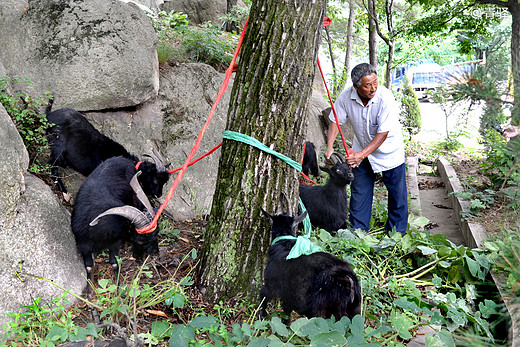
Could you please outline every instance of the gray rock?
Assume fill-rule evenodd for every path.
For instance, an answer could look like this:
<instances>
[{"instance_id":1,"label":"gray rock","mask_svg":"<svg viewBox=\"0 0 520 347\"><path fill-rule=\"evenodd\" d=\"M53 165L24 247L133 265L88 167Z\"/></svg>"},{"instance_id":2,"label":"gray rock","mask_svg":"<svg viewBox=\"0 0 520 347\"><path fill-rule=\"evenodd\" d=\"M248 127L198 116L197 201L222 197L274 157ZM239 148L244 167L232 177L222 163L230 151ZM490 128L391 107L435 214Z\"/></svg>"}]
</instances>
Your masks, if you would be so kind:
<instances>
[{"instance_id":1,"label":"gray rock","mask_svg":"<svg viewBox=\"0 0 520 347\"><path fill-rule=\"evenodd\" d=\"M14 77L26 77L33 81L33 86L15 86L32 95L41 95L48 90L55 96L55 108L71 107L81 110L97 110L133 106L141 103L156 95L158 88L158 63L155 47L157 39L150 20L142 10L134 4L117 1L97 0L1 0L0 10L3 14L0 18L0 46L10 48L0 50L0 60L3 64L7 74Z\"/></svg>"},{"instance_id":2,"label":"gray rock","mask_svg":"<svg viewBox=\"0 0 520 347\"><path fill-rule=\"evenodd\" d=\"M8 312L18 312L21 306L28 305L35 299L41 297L45 303L62 295L63 291L56 286L29 276L23 275L18 277L12 276L21 269L27 273L46 278L80 295L86 284L83 265L76 251L75 242L70 229L70 217L68 213L58 201L48 186L36 177L26 171L28 166L28 156L22 141L4 108L0 104L0 151L7 165L0 166L0 230L0 282L4 291L0 299L0 327L14 319L4 314ZM66 298L72 303L76 300L69 294ZM4 332L0 329L0 336Z\"/></svg>"},{"instance_id":3,"label":"gray rock","mask_svg":"<svg viewBox=\"0 0 520 347\"><path fill-rule=\"evenodd\" d=\"M173 11L178 12L182 12L188 15L188 20L191 25L201 24L210 21L216 24L221 24L222 20L218 19L224 15L225 15L227 8L227 0L221 0L165 0L163 5L160 7L167 12Z\"/></svg>"}]
</instances>

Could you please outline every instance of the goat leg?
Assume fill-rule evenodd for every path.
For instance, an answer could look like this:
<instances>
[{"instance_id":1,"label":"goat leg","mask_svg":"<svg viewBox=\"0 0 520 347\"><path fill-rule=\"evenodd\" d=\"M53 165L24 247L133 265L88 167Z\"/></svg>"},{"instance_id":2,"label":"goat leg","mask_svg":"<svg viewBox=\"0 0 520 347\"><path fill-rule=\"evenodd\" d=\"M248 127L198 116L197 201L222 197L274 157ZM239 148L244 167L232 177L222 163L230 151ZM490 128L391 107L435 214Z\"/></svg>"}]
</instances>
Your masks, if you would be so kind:
<instances>
[{"instance_id":1,"label":"goat leg","mask_svg":"<svg viewBox=\"0 0 520 347\"><path fill-rule=\"evenodd\" d=\"M93 266L93 258L91 253L87 253L89 254L83 254L84 265L86 270L87 276L87 283L86 294L88 295L90 292L90 288L93 284L92 268Z\"/></svg>"}]
</instances>

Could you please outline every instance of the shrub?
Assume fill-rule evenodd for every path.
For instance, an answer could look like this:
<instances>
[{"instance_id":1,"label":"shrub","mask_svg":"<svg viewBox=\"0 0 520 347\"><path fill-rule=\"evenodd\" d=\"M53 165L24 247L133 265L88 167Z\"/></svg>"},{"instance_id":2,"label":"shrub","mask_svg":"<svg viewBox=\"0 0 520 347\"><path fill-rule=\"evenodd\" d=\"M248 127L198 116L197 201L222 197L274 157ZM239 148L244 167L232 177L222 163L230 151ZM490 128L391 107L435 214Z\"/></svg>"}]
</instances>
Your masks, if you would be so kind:
<instances>
[{"instance_id":1,"label":"shrub","mask_svg":"<svg viewBox=\"0 0 520 347\"><path fill-rule=\"evenodd\" d=\"M30 80L23 78L12 78L5 76L0 78L0 103L4 106L17 128L20 134L28 152L30 160L29 171L35 173L47 173L49 166L47 165L49 145L46 136L46 131L50 126L46 118L45 114L40 114L37 110L48 103L43 98L39 99L33 98L23 93L18 92L13 94L9 93L9 86L13 84L25 83L26 84L31 84ZM47 92L46 97L49 98L50 94Z\"/></svg>"},{"instance_id":2,"label":"shrub","mask_svg":"<svg viewBox=\"0 0 520 347\"><path fill-rule=\"evenodd\" d=\"M401 122L410 135L415 135L419 133L421 129L422 125L422 121L420 108L418 99L410 83L408 78L406 78L402 88L400 97L401 105L401 109L400 116Z\"/></svg>"},{"instance_id":3,"label":"shrub","mask_svg":"<svg viewBox=\"0 0 520 347\"><path fill-rule=\"evenodd\" d=\"M189 61L205 63L219 69L223 67L222 65L226 66L231 62L232 56L231 51L232 53L237 43L233 40L231 40L226 36L222 36L222 32L218 29L213 27L207 28L191 28L187 29L181 39L181 45L185 54Z\"/></svg>"}]
</instances>

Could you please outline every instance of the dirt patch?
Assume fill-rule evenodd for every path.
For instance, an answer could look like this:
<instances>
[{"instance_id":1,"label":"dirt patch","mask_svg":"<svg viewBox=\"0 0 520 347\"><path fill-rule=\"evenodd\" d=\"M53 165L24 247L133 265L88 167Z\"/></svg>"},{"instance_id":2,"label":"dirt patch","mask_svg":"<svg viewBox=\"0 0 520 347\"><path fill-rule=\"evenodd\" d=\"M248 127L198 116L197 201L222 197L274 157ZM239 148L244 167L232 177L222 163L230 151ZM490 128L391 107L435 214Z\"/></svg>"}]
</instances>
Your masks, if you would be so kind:
<instances>
[{"instance_id":1,"label":"dirt patch","mask_svg":"<svg viewBox=\"0 0 520 347\"><path fill-rule=\"evenodd\" d=\"M488 208L479 210L474 217L470 219L471 222L478 223L484 226L484 227L491 237L503 230L511 228L520 225L520 213L508 207L508 202L505 195L499 191L492 195L489 190L497 191L492 184L491 180L483 173L482 168L484 161L475 159L473 160L461 160L456 163L452 164L463 187L470 192L483 194L483 198L492 198L493 202L489 204ZM478 199L478 195L472 198Z\"/></svg>"}]
</instances>

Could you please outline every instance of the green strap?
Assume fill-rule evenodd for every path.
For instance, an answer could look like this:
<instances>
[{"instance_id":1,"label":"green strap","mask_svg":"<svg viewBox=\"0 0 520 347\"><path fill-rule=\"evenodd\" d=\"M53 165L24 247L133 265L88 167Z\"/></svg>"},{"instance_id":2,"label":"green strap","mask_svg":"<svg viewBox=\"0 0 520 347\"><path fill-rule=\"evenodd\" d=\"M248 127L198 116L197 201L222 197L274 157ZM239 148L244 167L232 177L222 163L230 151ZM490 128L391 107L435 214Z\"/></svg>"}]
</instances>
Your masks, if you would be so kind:
<instances>
[{"instance_id":1,"label":"green strap","mask_svg":"<svg viewBox=\"0 0 520 347\"><path fill-rule=\"evenodd\" d=\"M286 259L291 259L299 257L301 255L306 255L321 251L320 247L313 244L309 239L311 235L311 224L308 214L303 221L305 236L300 236L296 237L292 236L281 236L272 241L272 245L282 239L296 239L296 242ZM250 145L270 154L282 160L299 172L302 172L302 167L299 163L280 153L273 150L257 140L247 135L232 131L226 130L223 133L223 138L226 139L242 142ZM306 211L305 206L299 197L299 203L303 213Z\"/></svg>"},{"instance_id":2,"label":"green strap","mask_svg":"<svg viewBox=\"0 0 520 347\"><path fill-rule=\"evenodd\" d=\"M268 147L257 140L247 135L232 131L226 130L223 133L223 138L237 141L245 143L255 147L274 156L275 156L282 160L295 169L299 172L303 171L302 170L302 166L297 162L284 155L273 150Z\"/></svg>"},{"instance_id":3,"label":"green strap","mask_svg":"<svg viewBox=\"0 0 520 347\"><path fill-rule=\"evenodd\" d=\"M287 260L292 259L298 258L302 255L309 255L317 252L322 251L321 247L315 245L311 242L307 236L300 236L296 237L288 235L283 236L279 236L273 240L272 245L276 243L281 240L287 239L296 240L296 243L294 244L286 258Z\"/></svg>"}]
</instances>

